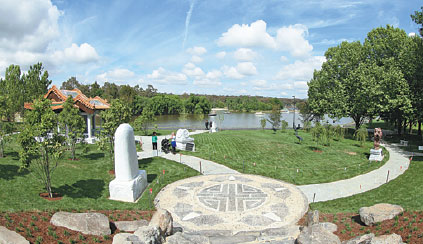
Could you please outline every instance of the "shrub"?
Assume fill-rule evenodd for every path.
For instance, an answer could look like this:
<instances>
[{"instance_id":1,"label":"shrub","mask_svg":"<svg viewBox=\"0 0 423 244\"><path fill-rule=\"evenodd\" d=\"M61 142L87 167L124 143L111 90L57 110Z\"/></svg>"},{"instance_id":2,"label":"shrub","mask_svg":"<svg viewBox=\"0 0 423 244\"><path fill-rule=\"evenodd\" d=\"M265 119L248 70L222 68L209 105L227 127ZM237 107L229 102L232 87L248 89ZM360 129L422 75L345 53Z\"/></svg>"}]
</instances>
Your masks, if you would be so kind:
<instances>
[{"instance_id":1,"label":"shrub","mask_svg":"<svg viewBox=\"0 0 423 244\"><path fill-rule=\"evenodd\" d=\"M367 128L365 126L361 126L358 130L355 131L354 136L356 140L360 142L360 146L363 146L367 139L368 135Z\"/></svg>"}]
</instances>

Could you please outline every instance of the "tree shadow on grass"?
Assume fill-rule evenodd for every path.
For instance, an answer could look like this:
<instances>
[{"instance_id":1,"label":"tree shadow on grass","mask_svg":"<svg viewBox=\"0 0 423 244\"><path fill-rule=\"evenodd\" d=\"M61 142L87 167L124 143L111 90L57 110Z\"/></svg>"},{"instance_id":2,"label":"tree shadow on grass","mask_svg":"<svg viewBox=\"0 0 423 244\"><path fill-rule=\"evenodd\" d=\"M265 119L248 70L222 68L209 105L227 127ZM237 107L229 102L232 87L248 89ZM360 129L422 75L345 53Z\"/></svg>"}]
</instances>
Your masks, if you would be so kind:
<instances>
[{"instance_id":1,"label":"tree shadow on grass","mask_svg":"<svg viewBox=\"0 0 423 244\"><path fill-rule=\"evenodd\" d=\"M13 159L17 159L15 160L19 159L19 153L15 151L11 151L9 152L5 152L5 157L13 157Z\"/></svg>"},{"instance_id":2,"label":"tree shadow on grass","mask_svg":"<svg viewBox=\"0 0 423 244\"><path fill-rule=\"evenodd\" d=\"M145 169L149 166L148 165L152 163L153 159L154 158L147 158L139 160L138 159L139 168L141 169ZM155 179L157 178L157 174L147 174L147 181L150 183Z\"/></svg>"},{"instance_id":3,"label":"tree shadow on grass","mask_svg":"<svg viewBox=\"0 0 423 244\"><path fill-rule=\"evenodd\" d=\"M314 146L308 146L309 149L313 151L318 151L322 149Z\"/></svg>"},{"instance_id":4,"label":"tree shadow on grass","mask_svg":"<svg viewBox=\"0 0 423 244\"><path fill-rule=\"evenodd\" d=\"M80 180L71 185L66 184L54 189L53 190L53 191L62 195L63 196L67 196L73 198L88 198L97 199L101 197L102 197L102 192L104 189L104 184L105 186L104 180L96 179L90 179L88 180Z\"/></svg>"},{"instance_id":5,"label":"tree shadow on grass","mask_svg":"<svg viewBox=\"0 0 423 244\"><path fill-rule=\"evenodd\" d=\"M88 154L83 156L83 157L90 160L96 160L104 157L106 155L103 153L92 153Z\"/></svg>"},{"instance_id":6,"label":"tree shadow on grass","mask_svg":"<svg viewBox=\"0 0 423 244\"><path fill-rule=\"evenodd\" d=\"M19 172L19 167L15 165L6 165L0 164L0 179L9 180L11 180L19 176L23 176L28 174L29 172L29 170L25 169L21 170L21 172Z\"/></svg>"}]
</instances>

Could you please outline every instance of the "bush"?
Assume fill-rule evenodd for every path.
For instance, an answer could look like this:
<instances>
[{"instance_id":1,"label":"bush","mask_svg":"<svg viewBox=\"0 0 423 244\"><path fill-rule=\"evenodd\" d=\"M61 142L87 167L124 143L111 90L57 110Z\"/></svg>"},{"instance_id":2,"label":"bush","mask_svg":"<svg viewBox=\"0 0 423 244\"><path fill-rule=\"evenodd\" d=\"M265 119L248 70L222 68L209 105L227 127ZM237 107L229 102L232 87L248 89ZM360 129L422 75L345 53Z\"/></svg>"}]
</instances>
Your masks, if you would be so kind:
<instances>
[{"instance_id":1,"label":"bush","mask_svg":"<svg viewBox=\"0 0 423 244\"><path fill-rule=\"evenodd\" d=\"M367 140L368 134L367 128L365 126L361 126L358 130L355 131L354 136L356 140L360 142L360 146L363 146L366 140Z\"/></svg>"},{"instance_id":2,"label":"bush","mask_svg":"<svg viewBox=\"0 0 423 244\"><path fill-rule=\"evenodd\" d=\"M281 126L282 132L286 132L285 131L288 126L288 122L284 120L281 121Z\"/></svg>"}]
</instances>

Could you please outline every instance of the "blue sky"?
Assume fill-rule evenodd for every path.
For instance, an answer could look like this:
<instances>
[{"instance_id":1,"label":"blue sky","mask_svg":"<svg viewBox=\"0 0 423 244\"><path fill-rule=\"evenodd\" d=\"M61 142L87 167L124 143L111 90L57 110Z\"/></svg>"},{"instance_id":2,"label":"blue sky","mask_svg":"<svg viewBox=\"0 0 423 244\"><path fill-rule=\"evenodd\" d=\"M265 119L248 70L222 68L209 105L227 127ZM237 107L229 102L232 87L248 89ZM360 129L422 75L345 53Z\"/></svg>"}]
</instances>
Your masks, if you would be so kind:
<instances>
[{"instance_id":1,"label":"blue sky","mask_svg":"<svg viewBox=\"0 0 423 244\"><path fill-rule=\"evenodd\" d=\"M12 63L20 65L25 72L31 64L41 61L50 74L53 84L59 85L74 75L82 83L88 84L96 81L102 84L107 81L122 84L139 85L145 88L150 83L160 91L177 94L188 93L227 95L257 95L275 97L290 97L294 95L303 98L307 97L307 83L312 76L314 68L319 70L324 59L324 53L329 47L338 45L341 41L363 41L369 31L375 28L389 24L403 29L408 33L417 32L417 27L409 16L423 5L422 1L384 0L349 1L343 0L309 0L305 1L259 0L234 1L228 0L135 0L131 1L73 0L0 0L0 76L4 77L5 68Z\"/></svg>"}]
</instances>

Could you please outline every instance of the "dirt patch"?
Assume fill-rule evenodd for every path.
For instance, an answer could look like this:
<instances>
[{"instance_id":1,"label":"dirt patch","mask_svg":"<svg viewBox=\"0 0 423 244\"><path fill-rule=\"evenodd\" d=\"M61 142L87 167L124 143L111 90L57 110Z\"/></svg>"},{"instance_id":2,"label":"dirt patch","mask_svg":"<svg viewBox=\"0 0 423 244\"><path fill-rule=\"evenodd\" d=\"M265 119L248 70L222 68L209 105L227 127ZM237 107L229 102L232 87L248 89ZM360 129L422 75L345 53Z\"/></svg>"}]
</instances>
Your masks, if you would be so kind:
<instances>
[{"instance_id":1,"label":"dirt patch","mask_svg":"<svg viewBox=\"0 0 423 244\"><path fill-rule=\"evenodd\" d=\"M115 175L115 170L110 170L107 172L111 175Z\"/></svg>"},{"instance_id":2,"label":"dirt patch","mask_svg":"<svg viewBox=\"0 0 423 244\"><path fill-rule=\"evenodd\" d=\"M345 153L346 153L353 156L357 155L357 153L355 152L345 151Z\"/></svg>"},{"instance_id":3,"label":"dirt patch","mask_svg":"<svg viewBox=\"0 0 423 244\"><path fill-rule=\"evenodd\" d=\"M62 196L60 194L56 193L52 193L52 197L50 197L48 193L40 193L39 196L47 200L52 201L57 201L62 199Z\"/></svg>"},{"instance_id":4,"label":"dirt patch","mask_svg":"<svg viewBox=\"0 0 423 244\"><path fill-rule=\"evenodd\" d=\"M17 232L32 243L85 243L89 244L98 243L111 244L115 234L120 233L119 229L112 230L112 234L103 236L87 235L61 227L57 227L51 224L50 223L51 216L55 213L53 211L49 212L22 212L10 213L0 212L0 225L4 226L10 230ZM109 211L109 210L94 211L96 212L103 213L108 217L110 222L119 221L128 221L144 219L150 221L153 211L120 210Z\"/></svg>"},{"instance_id":5,"label":"dirt patch","mask_svg":"<svg viewBox=\"0 0 423 244\"><path fill-rule=\"evenodd\" d=\"M412 212L406 211L403 214L391 220L381 222L374 226L365 226L360 220L360 216L356 213L321 214L320 215L320 222L329 222L334 223L338 226L338 230L335 233L342 241L349 240L355 237L370 233L376 234L376 236L393 234L394 233L400 235L405 243L423 243L423 211L416 211ZM305 221L304 216L299 222L300 225L304 225Z\"/></svg>"},{"instance_id":6,"label":"dirt patch","mask_svg":"<svg viewBox=\"0 0 423 244\"><path fill-rule=\"evenodd\" d=\"M314 151L312 152L321 153L323 152L320 150L315 149L316 150L312 150Z\"/></svg>"}]
</instances>

